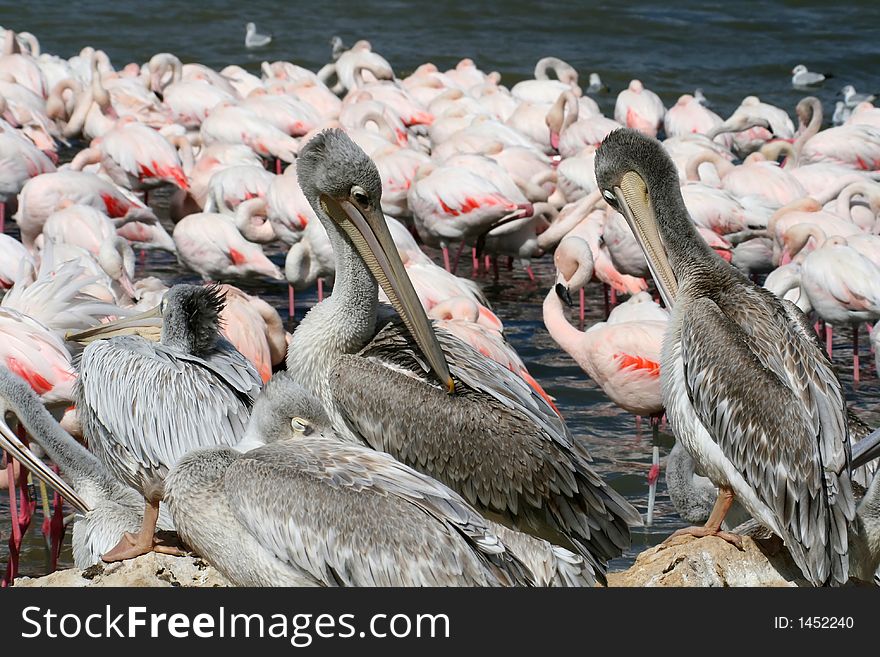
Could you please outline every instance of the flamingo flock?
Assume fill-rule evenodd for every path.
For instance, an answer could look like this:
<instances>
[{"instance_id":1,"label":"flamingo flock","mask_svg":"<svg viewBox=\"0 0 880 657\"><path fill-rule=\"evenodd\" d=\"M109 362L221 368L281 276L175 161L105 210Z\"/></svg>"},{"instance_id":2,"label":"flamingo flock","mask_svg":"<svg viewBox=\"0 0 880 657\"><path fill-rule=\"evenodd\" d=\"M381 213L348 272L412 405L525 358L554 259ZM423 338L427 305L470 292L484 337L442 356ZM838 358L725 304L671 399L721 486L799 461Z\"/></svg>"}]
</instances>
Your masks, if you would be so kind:
<instances>
[{"instance_id":1,"label":"flamingo flock","mask_svg":"<svg viewBox=\"0 0 880 657\"><path fill-rule=\"evenodd\" d=\"M551 339L615 405L639 418L649 417L654 435L647 520L651 523L660 463L658 436L665 410L661 371L672 306L627 212L597 180L597 156L608 136L628 128L660 142L674 168L684 205L697 235L709 251L804 312L831 357L833 328L852 331L853 386L867 375L858 332L865 325L877 345L880 301L880 109L848 92L846 121L828 128L821 101L809 95L788 111L749 95L726 119L705 107L699 95L682 94L671 107L637 78L617 95L612 116L605 117L598 102L608 91L594 72L585 88L576 69L554 56L537 61L533 77L506 87L497 72L484 72L470 58L445 71L425 62L404 78L365 40L347 48L335 38L331 62L316 72L287 61L263 62L256 74L233 64L218 71L162 51L146 62L115 67L105 52L87 47L69 60L40 52L37 38L5 29L0 59L0 365L22 379L67 432L80 439L97 420L78 421L81 345L70 333L96 332L183 294L137 259L146 249L166 252L217 296L213 330L243 356L264 384L314 356L282 318L309 320L295 296L317 286L319 302L352 284L351 266L339 264L340 239L326 223L335 220L358 250L377 277L377 302L395 307L425 353L386 367L408 368L413 358L423 364L414 380L440 376L446 368L402 303L403 291L387 287L375 264L406 278L425 321L506 382L514 380L529 417L563 443L570 439L561 410L513 347L484 285L513 276L543 295L543 320ZM376 195L356 176L348 201L384 222L376 237L351 232L329 178L303 178L301 152L316 160L314 144L339 130L376 169ZM587 550L574 538L553 554L578 568L577 581L602 580L605 559L626 542L634 513L621 506L602 550ZM18 453L4 458L14 531L4 583L14 582L21 536L28 526L33 504ZM502 560L505 574L476 580L534 584L516 552L502 558L506 533L479 524L480 559ZM425 469L427 458L408 462L448 504L495 508L488 498L475 500L473 486ZM313 391L326 407L292 419L324 426L332 439L353 445L352 418L342 427L340 404L321 382ZM587 289L596 282L605 321L586 326ZM137 494L126 487L126 529L138 527ZM254 291L275 288L288 296L287 308L276 309ZM797 87L820 84L822 77L799 65L792 73ZM515 508L504 510L516 531L533 532L534 518L519 519ZM158 341L163 320L155 319L136 334ZM258 48L270 40L248 24L247 48ZM245 426L252 397L235 418L245 437L259 433ZM556 273L546 280L532 266L543 258ZM64 524L55 522L44 529L59 546ZM171 462L162 464L172 482L184 481ZM64 510L63 494L52 499L55 517ZM178 483L171 507L183 509ZM133 554L121 541L111 555ZM112 480L113 465L93 476ZM100 505L82 497L75 508ZM69 145L77 146L71 159L61 155ZM371 459L355 449L350 459ZM228 435L223 450L241 437ZM151 549L145 533L138 548ZM572 580L558 573L546 581Z\"/></svg>"}]
</instances>

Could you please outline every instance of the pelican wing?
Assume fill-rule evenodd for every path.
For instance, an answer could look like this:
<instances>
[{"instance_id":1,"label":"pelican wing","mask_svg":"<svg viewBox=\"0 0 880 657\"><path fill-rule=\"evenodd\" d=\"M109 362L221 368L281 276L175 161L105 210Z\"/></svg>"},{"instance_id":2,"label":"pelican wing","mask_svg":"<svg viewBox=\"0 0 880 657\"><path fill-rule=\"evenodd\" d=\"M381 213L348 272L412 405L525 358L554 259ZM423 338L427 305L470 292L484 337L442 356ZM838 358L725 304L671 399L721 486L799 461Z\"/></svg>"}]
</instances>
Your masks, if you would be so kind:
<instances>
[{"instance_id":1,"label":"pelican wing","mask_svg":"<svg viewBox=\"0 0 880 657\"><path fill-rule=\"evenodd\" d=\"M243 356L221 344L218 351L207 359L179 353L136 336L125 336L91 343L82 354L77 396L85 433L92 438L91 448L119 478L143 493L147 480L164 478L167 471L187 452L198 447L235 444L244 433L259 377Z\"/></svg>"},{"instance_id":2,"label":"pelican wing","mask_svg":"<svg viewBox=\"0 0 880 657\"><path fill-rule=\"evenodd\" d=\"M457 495L438 482L416 472L383 453L357 445L340 443L320 437L277 442L247 453L230 465L225 476L225 491L234 515L257 540L280 559L304 570L322 584L350 586L437 585L506 585L531 583L530 574L510 553L477 513Z\"/></svg>"},{"instance_id":3,"label":"pelican wing","mask_svg":"<svg viewBox=\"0 0 880 657\"><path fill-rule=\"evenodd\" d=\"M756 289L738 298L722 300L723 308L705 296L688 304L687 319L682 322L681 355L688 394L699 419L722 452L775 517L775 530L785 541L806 577L815 583L847 580L847 523L855 512L849 476L848 442L844 400L833 371L814 340L800 334L800 320L788 316L788 309L763 305L770 293ZM762 313L747 312L758 304Z\"/></svg>"},{"instance_id":4,"label":"pelican wing","mask_svg":"<svg viewBox=\"0 0 880 657\"><path fill-rule=\"evenodd\" d=\"M359 355L341 357L332 373L334 402L350 429L375 449L388 452L397 459L444 482L478 508L490 510L529 531L551 531L555 543L571 544L602 573L606 561L619 555L630 544L629 526L642 522L634 508L604 482L590 466L588 452L574 442L562 419L520 377L482 355L447 331L435 330L456 383L456 392L451 396L427 375L429 368L406 331L399 322L390 322Z\"/></svg>"}]
</instances>

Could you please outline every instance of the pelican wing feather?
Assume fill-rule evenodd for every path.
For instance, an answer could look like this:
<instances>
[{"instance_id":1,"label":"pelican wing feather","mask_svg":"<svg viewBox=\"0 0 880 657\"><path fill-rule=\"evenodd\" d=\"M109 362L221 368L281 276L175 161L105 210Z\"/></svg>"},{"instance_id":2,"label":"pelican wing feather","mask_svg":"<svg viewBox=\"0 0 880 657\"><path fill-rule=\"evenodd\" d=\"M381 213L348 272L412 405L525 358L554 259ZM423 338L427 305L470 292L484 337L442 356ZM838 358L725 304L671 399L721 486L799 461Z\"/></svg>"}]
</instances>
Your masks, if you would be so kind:
<instances>
[{"instance_id":1,"label":"pelican wing feather","mask_svg":"<svg viewBox=\"0 0 880 657\"><path fill-rule=\"evenodd\" d=\"M778 304L770 294L758 288L741 289L743 294L716 300L704 296L688 303L687 317L682 319L681 354L687 391L697 416L712 438L761 501L771 510L775 526L769 527L784 539L805 576L815 583L847 580L847 522L854 517L855 509L849 475L849 451L845 404L836 376L815 340L802 335L802 320L789 314L797 311Z\"/></svg>"},{"instance_id":2,"label":"pelican wing feather","mask_svg":"<svg viewBox=\"0 0 880 657\"><path fill-rule=\"evenodd\" d=\"M244 357L233 349L223 346L207 359L184 354L136 336L123 336L91 343L83 352L77 389L78 406L86 435L92 436L91 448L119 478L141 492L160 483L169 469L187 452L198 447L235 444L244 433L253 399L259 389L259 377Z\"/></svg>"},{"instance_id":3,"label":"pelican wing feather","mask_svg":"<svg viewBox=\"0 0 880 657\"><path fill-rule=\"evenodd\" d=\"M480 515L444 485L410 469L388 455L358 445L338 443L320 436L273 443L246 453L231 464L224 478L225 493L236 518L257 540L280 560L297 565L320 583L327 585L360 586L525 585L532 583L529 571L509 552Z\"/></svg>"},{"instance_id":4,"label":"pelican wing feather","mask_svg":"<svg viewBox=\"0 0 880 657\"><path fill-rule=\"evenodd\" d=\"M359 354L340 358L332 373L334 401L350 429L375 449L388 452L400 461L445 483L474 505L500 515L505 521L530 531L548 532L551 541L574 546L602 574L606 561L619 555L630 543L629 526L641 523L638 513L591 468L587 451L574 441L563 421L521 378L442 329L435 329L457 387L453 396L429 377L427 365L400 320L386 324Z\"/></svg>"}]
</instances>

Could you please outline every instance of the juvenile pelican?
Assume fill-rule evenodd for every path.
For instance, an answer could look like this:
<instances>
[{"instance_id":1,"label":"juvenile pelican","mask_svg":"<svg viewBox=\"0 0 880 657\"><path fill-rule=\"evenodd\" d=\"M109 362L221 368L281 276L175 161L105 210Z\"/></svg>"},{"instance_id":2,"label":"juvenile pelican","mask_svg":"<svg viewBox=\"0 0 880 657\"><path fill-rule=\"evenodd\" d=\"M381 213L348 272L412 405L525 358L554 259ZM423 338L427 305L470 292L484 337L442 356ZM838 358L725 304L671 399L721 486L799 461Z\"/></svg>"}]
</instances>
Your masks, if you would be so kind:
<instances>
[{"instance_id":1,"label":"juvenile pelican","mask_svg":"<svg viewBox=\"0 0 880 657\"><path fill-rule=\"evenodd\" d=\"M181 538L237 585L250 586L369 586L530 585L531 573L508 551L483 518L458 495L439 482L404 465L387 454L338 439L319 403L283 372L270 379L254 405L249 426L237 448L218 446L191 451L170 471L165 482L166 499Z\"/></svg>"},{"instance_id":2,"label":"juvenile pelican","mask_svg":"<svg viewBox=\"0 0 880 657\"><path fill-rule=\"evenodd\" d=\"M676 168L659 143L628 129L610 134L595 156L597 180L608 203L623 213L644 251L655 282L672 314L664 340L661 367L663 397L671 427L700 469L719 489L716 505L705 527L681 530L698 536L716 534L738 543L738 537L720 532L721 523L735 498L757 520L783 538L807 580L816 585L847 582L848 525L856 513L850 479L850 452L844 395L839 381L803 314L792 303L784 302L754 284L710 249L699 237L682 199Z\"/></svg>"},{"instance_id":3,"label":"juvenile pelican","mask_svg":"<svg viewBox=\"0 0 880 657\"><path fill-rule=\"evenodd\" d=\"M146 313L108 324L69 337L75 341L90 342L82 354L76 396L84 434L92 450L117 478L141 492L146 503L142 528L138 535L125 534L116 547L102 557L106 561L123 560L151 551L156 545L153 537L166 473L186 452L198 447L235 444L243 433L254 400L261 387L261 380L253 365L219 334L219 314L226 302L215 286L176 285L167 293L158 307ZM146 321L161 315L161 336L158 344L138 335L123 335L143 331ZM159 330L154 325L150 334L154 340Z\"/></svg>"},{"instance_id":4,"label":"juvenile pelican","mask_svg":"<svg viewBox=\"0 0 880 657\"><path fill-rule=\"evenodd\" d=\"M57 423L28 384L5 367L0 366L0 448L5 449L28 468L32 474L56 489L80 514L74 523L72 534L72 551L76 568L85 568L95 563L116 544L122 531L137 531L142 522L143 498L135 490L116 479L97 457L80 444ZM13 413L24 426L31 437L41 445L49 456L60 468L67 480L62 479L20 442L3 419L7 411ZM167 517L160 517L159 528L174 529Z\"/></svg>"},{"instance_id":5,"label":"juvenile pelican","mask_svg":"<svg viewBox=\"0 0 880 657\"><path fill-rule=\"evenodd\" d=\"M299 152L298 175L301 188L326 229L336 256L336 281L332 297L313 307L299 326L288 349L287 366L298 382L320 399L339 437L350 442L363 442L448 485L482 512L489 511L525 532L541 534L555 543L572 546L594 565L600 579L606 563L629 545L629 525L640 523L639 513L592 470L586 450L576 443L561 418L521 378L430 323L407 276L380 209L381 182L374 163L342 131L332 130L319 133ZM378 280L399 316L379 321Z\"/></svg>"}]
</instances>

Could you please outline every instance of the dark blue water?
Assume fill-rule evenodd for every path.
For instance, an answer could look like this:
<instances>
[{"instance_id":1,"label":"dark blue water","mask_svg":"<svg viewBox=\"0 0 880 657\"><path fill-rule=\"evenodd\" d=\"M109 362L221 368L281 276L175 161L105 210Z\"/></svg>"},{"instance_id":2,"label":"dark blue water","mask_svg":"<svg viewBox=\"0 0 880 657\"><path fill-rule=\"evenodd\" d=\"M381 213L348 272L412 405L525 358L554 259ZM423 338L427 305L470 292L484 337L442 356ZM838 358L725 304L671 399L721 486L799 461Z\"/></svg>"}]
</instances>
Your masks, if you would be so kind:
<instances>
[{"instance_id":1,"label":"dark blue water","mask_svg":"<svg viewBox=\"0 0 880 657\"><path fill-rule=\"evenodd\" d=\"M262 61L288 60L316 70L329 60L329 37L339 34L347 44L364 37L393 65L400 78L427 60L444 69L469 56L484 70L499 70L506 85L530 76L536 59L549 55L563 57L580 71L584 82L589 71L598 71L613 92L599 100L606 114L612 114L615 94L636 76L670 105L681 95L701 86L717 112L726 117L745 95L754 95L792 111L803 94L790 88L790 71L797 63L837 76L815 92L831 110L837 90L846 83L866 91L880 91L880 2L860 2L839 6L827 3L783 2L746 3L684 2L673 8L648 3L480 2L326 2L308 7L279 2L215 0L209 7L165 0L136 3L104 0L59 3L41 0L12 3L0 1L0 26L30 31L39 36L44 51L69 57L87 45L106 50L117 68L131 61L144 62L157 52L171 51L185 61L196 61L218 68L235 63L257 73ZM652 437L636 433L634 418L615 407L548 335L541 320L541 302L553 282L552 262L547 258L534 264L538 283L532 283L522 271L502 271L500 281L480 280L511 341L535 377L554 398L575 435L589 446L599 472L644 513ZM880 424L880 391L866 339L862 341L863 383L854 391L848 357L849 334L837 332L835 358L852 404L872 426ZM632 549L611 565L615 570L630 564L636 554L682 525L665 493L661 477L654 527L634 530ZM26 538L22 574L38 575L47 571L46 549L39 532L39 512ZM157 275L168 283L197 280L166 255L151 253L139 273ZM256 51L244 50L244 25L248 20L275 37L270 46ZM285 312L286 288L270 283L247 286ZM601 287L593 285L587 289L587 324L604 318ZM0 494L0 564L5 563L9 527L7 498ZM298 294L298 317L317 300L313 294ZM271 258L282 265L283 252L270 246ZM672 445L672 436L662 435L662 454ZM69 550L62 555L62 566L71 564Z\"/></svg>"}]
</instances>

